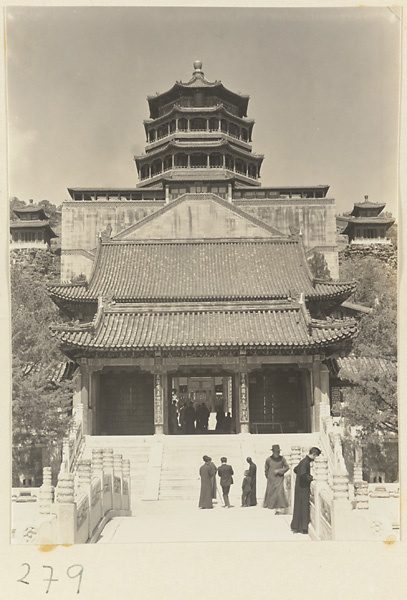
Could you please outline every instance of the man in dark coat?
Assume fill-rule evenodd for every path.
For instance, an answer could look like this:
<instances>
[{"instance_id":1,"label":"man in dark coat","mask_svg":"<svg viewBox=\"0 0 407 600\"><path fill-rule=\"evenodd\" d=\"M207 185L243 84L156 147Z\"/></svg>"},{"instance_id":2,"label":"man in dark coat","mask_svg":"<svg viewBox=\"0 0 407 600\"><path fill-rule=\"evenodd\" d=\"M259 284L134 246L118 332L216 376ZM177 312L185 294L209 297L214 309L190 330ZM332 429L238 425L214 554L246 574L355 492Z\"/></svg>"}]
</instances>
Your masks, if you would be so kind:
<instances>
[{"instance_id":1,"label":"man in dark coat","mask_svg":"<svg viewBox=\"0 0 407 600\"><path fill-rule=\"evenodd\" d=\"M201 413L202 431L203 433L207 433L208 429L208 424L210 413L205 403L202 403Z\"/></svg>"},{"instance_id":2,"label":"man in dark coat","mask_svg":"<svg viewBox=\"0 0 407 600\"><path fill-rule=\"evenodd\" d=\"M313 446L306 457L300 461L298 465L294 469L296 476L294 499L294 503L293 518L291 524L291 530L295 533L307 534L310 517L310 508L309 504L310 496L310 485L313 478L310 473L310 466L317 456L321 455L321 450Z\"/></svg>"},{"instance_id":3,"label":"man in dark coat","mask_svg":"<svg viewBox=\"0 0 407 600\"><path fill-rule=\"evenodd\" d=\"M251 487L250 502L250 506L254 506L257 505L256 486L257 465L253 462L251 457L249 457L246 459L249 465L249 476L251 479Z\"/></svg>"},{"instance_id":4,"label":"man in dark coat","mask_svg":"<svg viewBox=\"0 0 407 600\"><path fill-rule=\"evenodd\" d=\"M221 465L218 469L218 474L220 478L220 482L222 489L224 504L225 507L230 508L229 495L230 487L233 483L233 476L234 472L232 467L227 464L227 458L222 456L221 461Z\"/></svg>"},{"instance_id":5,"label":"man in dark coat","mask_svg":"<svg viewBox=\"0 0 407 600\"><path fill-rule=\"evenodd\" d=\"M195 428L196 412L193 406L192 402L189 402L183 414L184 414L185 426L185 433L188 434L194 434L195 432Z\"/></svg>"},{"instance_id":6,"label":"man in dark coat","mask_svg":"<svg viewBox=\"0 0 407 600\"><path fill-rule=\"evenodd\" d=\"M206 509L213 508L212 498L213 492L213 482L215 478L216 468L211 461L210 457L205 455L203 458L204 464L200 468L199 472L201 480L201 488L199 502L199 508Z\"/></svg>"}]
</instances>

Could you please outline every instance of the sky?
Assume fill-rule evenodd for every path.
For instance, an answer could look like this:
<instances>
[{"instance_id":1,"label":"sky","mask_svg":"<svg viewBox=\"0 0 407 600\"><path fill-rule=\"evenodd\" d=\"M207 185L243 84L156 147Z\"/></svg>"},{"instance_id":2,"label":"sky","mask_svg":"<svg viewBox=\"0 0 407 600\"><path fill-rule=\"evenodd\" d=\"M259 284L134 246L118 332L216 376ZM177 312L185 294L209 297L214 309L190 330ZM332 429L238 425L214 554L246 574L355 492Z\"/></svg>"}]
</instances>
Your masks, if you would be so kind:
<instances>
[{"instance_id":1,"label":"sky","mask_svg":"<svg viewBox=\"0 0 407 600\"><path fill-rule=\"evenodd\" d=\"M138 181L133 156L144 152L145 142L143 119L149 118L147 96L170 89L176 80L189 81L195 60L201 60L207 80L220 80L228 89L250 95L248 116L255 119L252 151L265 155L261 173L261 185L330 185L329 197L336 198L338 214L349 210L367 194L372 202L385 202L390 212L397 215L400 53L400 21L395 8L267 8L9 7L6 13L8 150L9 195L37 202L45 198L57 205L69 197L67 187L135 187Z\"/></svg>"}]
</instances>

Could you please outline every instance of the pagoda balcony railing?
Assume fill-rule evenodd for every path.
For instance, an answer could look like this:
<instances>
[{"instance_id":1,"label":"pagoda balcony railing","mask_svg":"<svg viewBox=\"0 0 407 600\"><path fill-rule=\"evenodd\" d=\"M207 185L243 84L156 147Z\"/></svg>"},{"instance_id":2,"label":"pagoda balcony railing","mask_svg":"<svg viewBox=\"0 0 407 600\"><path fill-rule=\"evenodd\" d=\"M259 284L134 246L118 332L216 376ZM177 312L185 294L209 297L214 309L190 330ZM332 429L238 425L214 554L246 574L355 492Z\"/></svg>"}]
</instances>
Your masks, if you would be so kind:
<instances>
[{"instance_id":1,"label":"pagoda balcony railing","mask_svg":"<svg viewBox=\"0 0 407 600\"><path fill-rule=\"evenodd\" d=\"M178 129L158 136L153 140L146 140L146 150L150 151L157 147L161 144L162 140L167 139L171 140L180 135L184 138L191 138L195 137L202 138L211 137L209 138L218 137L231 138L236 144L236 142L247 150L251 150L251 142L244 140L237 135L218 129Z\"/></svg>"},{"instance_id":2,"label":"pagoda balcony railing","mask_svg":"<svg viewBox=\"0 0 407 600\"><path fill-rule=\"evenodd\" d=\"M392 241L391 240L387 238L378 237L376 238L357 238L351 241L350 244L353 245L371 245L375 244L388 245L392 245Z\"/></svg>"},{"instance_id":3,"label":"pagoda balcony railing","mask_svg":"<svg viewBox=\"0 0 407 600\"><path fill-rule=\"evenodd\" d=\"M257 181L258 177L248 174L242 171L225 166L213 165L189 165L191 166L183 165L173 165L175 166L167 167L150 175L140 176L140 181L145 181L157 177L165 172L181 170L203 170L207 171L208 169L221 171L230 173L232 176L237 173L242 176L253 181Z\"/></svg>"}]
</instances>

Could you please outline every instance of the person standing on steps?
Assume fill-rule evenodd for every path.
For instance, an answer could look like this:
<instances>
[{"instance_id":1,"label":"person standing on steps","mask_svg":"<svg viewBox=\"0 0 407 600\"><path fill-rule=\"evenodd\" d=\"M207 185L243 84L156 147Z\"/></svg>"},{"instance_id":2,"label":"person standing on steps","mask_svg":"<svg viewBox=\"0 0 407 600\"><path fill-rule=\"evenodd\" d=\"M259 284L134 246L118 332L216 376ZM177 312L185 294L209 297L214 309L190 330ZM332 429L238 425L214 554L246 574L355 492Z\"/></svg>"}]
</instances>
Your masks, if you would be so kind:
<instances>
[{"instance_id":1,"label":"person standing on steps","mask_svg":"<svg viewBox=\"0 0 407 600\"><path fill-rule=\"evenodd\" d=\"M313 478L310 473L310 465L321 452L320 448L312 447L309 451L308 455L303 459L299 463L294 469L294 473L296 473L296 478L294 494L294 503L293 518L291 524L291 530L295 533L307 534L310 520L310 485Z\"/></svg>"},{"instance_id":2,"label":"person standing on steps","mask_svg":"<svg viewBox=\"0 0 407 600\"><path fill-rule=\"evenodd\" d=\"M199 502L199 508L204 509L212 509L213 507L212 497L213 493L213 484L215 477L216 472L216 468L211 461L210 457L205 455L203 458L204 464L200 468L199 472L201 481L201 486Z\"/></svg>"},{"instance_id":3,"label":"person standing on steps","mask_svg":"<svg viewBox=\"0 0 407 600\"><path fill-rule=\"evenodd\" d=\"M221 461L221 465L218 469L218 474L220 478L220 484L222 488L223 497L224 505L227 509L231 507L229 500L229 495L230 487L233 483L233 476L234 472L232 467L227 464L227 458L222 456Z\"/></svg>"},{"instance_id":4,"label":"person standing on steps","mask_svg":"<svg viewBox=\"0 0 407 600\"><path fill-rule=\"evenodd\" d=\"M275 509L275 514L280 514L280 512L288 506L288 502L286 496L284 488L284 474L289 470L289 466L285 458L280 453L280 446L276 444L272 446L272 455L266 459L265 466L265 475L267 479L267 486L263 506L269 509Z\"/></svg>"},{"instance_id":5,"label":"person standing on steps","mask_svg":"<svg viewBox=\"0 0 407 600\"><path fill-rule=\"evenodd\" d=\"M250 506L254 506L257 505L256 486L257 467L255 463L253 462L251 457L249 457L246 459L249 465L249 476L251 479L251 489L250 502Z\"/></svg>"}]
</instances>

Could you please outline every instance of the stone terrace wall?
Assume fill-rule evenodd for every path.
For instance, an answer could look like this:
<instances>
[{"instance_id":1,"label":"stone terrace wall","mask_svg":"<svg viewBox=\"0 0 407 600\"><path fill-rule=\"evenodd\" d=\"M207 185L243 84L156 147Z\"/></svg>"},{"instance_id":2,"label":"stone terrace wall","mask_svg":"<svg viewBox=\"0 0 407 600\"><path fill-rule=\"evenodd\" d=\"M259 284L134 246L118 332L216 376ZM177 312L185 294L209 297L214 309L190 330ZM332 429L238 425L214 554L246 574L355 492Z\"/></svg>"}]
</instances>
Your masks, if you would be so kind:
<instances>
[{"instance_id":1,"label":"stone terrace wall","mask_svg":"<svg viewBox=\"0 0 407 600\"><path fill-rule=\"evenodd\" d=\"M341 264L344 259L361 258L372 257L383 261L393 268L397 268L397 250L395 246L389 245L372 244L370 245L347 245L343 250L339 252L339 264Z\"/></svg>"}]
</instances>

